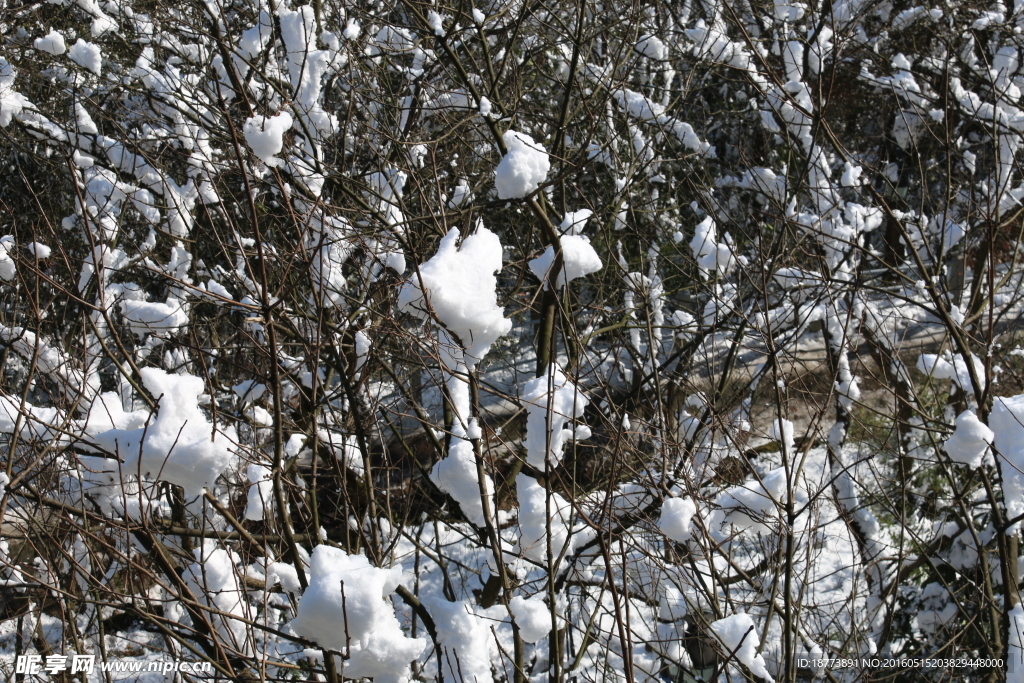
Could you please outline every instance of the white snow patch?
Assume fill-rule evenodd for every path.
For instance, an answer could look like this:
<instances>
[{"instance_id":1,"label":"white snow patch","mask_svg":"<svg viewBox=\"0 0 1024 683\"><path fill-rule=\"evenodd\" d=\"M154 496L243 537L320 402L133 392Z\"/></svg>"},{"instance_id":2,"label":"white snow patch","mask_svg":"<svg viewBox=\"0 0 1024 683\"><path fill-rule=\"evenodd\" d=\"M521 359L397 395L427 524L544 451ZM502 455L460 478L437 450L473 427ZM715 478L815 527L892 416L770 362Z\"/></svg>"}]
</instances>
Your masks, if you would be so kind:
<instances>
[{"instance_id":1,"label":"white snow patch","mask_svg":"<svg viewBox=\"0 0 1024 683\"><path fill-rule=\"evenodd\" d=\"M84 169L93 167L95 164L95 158L88 155L81 154L78 150L74 150L72 156L73 162L76 167Z\"/></svg>"},{"instance_id":2,"label":"white snow patch","mask_svg":"<svg viewBox=\"0 0 1024 683\"><path fill-rule=\"evenodd\" d=\"M381 683L400 683L410 677L410 662L418 657L427 645L426 639L406 637L396 616L394 607L388 599L401 582L402 570L398 566L387 569L373 567L363 555L349 555L340 549L318 544L311 557L309 585L299 601L296 618L289 624L297 634L315 641L324 648L351 653L345 664L345 676L355 679L369 677Z\"/></svg>"},{"instance_id":3,"label":"white snow patch","mask_svg":"<svg viewBox=\"0 0 1024 683\"><path fill-rule=\"evenodd\" d=\"M374 45L379 51L386 52L405 52L413 50L415 46L411 33L406 29L389 25L386 25L379 30L374 39ZM348 29L345 30L346 37L348 33Z\"/></svg>"},{"instance_id":4,"label":"white snow patch","mask_svg":"<svg viewBox=\"0 0 1024 683\"><path fill-rule=\"evenodd\" d=\"M193 551L197 561L186 569L183 577L192 592L201 603L227 614L240 617L236 619L223 615L209 615L210 620L225 639L243 653L248 651L246 635L246 624L239 619L246 619L250 617L248 604L240 587L236 568L239 558L235 553L216 546L215 541L207 540L202 546Z\"/></svg>"},{"instance_id":5,"label":"white snow patch","mask_svg":"<svg viewBox=\"0 0 1024 683\"><path fill-rule=\"evenodd\" d=\"M356 370L358 372L362 368L366 361L372 342L371 338L363 330L359 330L354 334L356 355Z\"/></svg>"},{"instance_id":6,"label":"white snow patch","mask_svg":"<svg viewBox=\"0 0 1024 683\"><path fill-rule=\"evenodd\" d=\"M792 421L779 417L772 423L769 433L770 438L780 443L787 455L792 456L794 449L795 442L794 437L794 425Z\"/></svg>"},{"instance_id":7,"label":"white snow patch","mask_svg":"<svg viewBox=\"0 0 1024 683\"><path fill-rule=\"evenodd\" d=\"M149 334L172 334L189 322L188 314L180 301L173 298L168 298L165 303L134 300L122 300L120 304L122 314L134 334L141 338Z\"/></svg>"},{"instance_id":8,"label":"white snow patch","mask_svg":"<svg viewBox=\"0 0 1024 683\"><path fill-rule=\"evenodd\" d=\"M14 279L16 275L16 264L10 253L15 245L14 239L12 235L7 235L0 239L0 279L6 281L10 281Z\"/></svg>"},{"instance_id":9,"label":"white snow patch","mask_svg":"<svg viewBox=\"0 0 1024 683\"><path fill-rule=\"evenodd\" d=\"M638 41L635 47L636 51L648 58L659 61L665 60L668 54L667 48L663 41L657 37L652 35L644 35Z\"/></svg>"},{"instance_id":10,"label":"white snow patch","mask_svg":"<svg viewBox=\"0 0 1024 683\"><path fill-rule=\"evenodd\" d=\"M57 56L64 54L67 50L65 41L63 35L58 32L51 27L49 32L46 36L35 39L33 44L36 50Z\"/></svg>"},{"instance_id":11,"label":"white snow patch","mask_svg":"<svg viewBox=\"0 0 1024 683\"><path fill-rule=\"evenodd\" d=\"M266 385L253 380L246 380L232 387L233 391L240 400L244 403L250 403L259 400L265 393L267 389Z\"/></svg>"},{"instance_id":12,"label":"white snow patch","mask_svg":"<svg viewBox=\"0 0 1024 683\"><path fill-rule=\"evenodd\" d=\"M547 491L534 479L524 474L519 474L516 479L517 493L519 504L519 524L521 535L518 541L519 549L525 557L541 564L546 564L548 548L548 526L551 531L550 542L553 562L557 560L564 548L567 555L572 552L573 543L570 537L571 506L563 497L556 493Z\"/></svg>"},{"instance_id":13,"label":"white snow patch","mask_svg":"<svg viewBox=\"0 0 1024 683\"><path fill-rule=\"evenodd\" d=\"M768 673L764 658L756 652L760 643L754 623L751 617L743 612L710 623L711 630L719 640L730 657L747 667L754 675L769 681L775 680Z\"/></svg>"},{"instance_id":14,"label":"white snow patch","mask_svg":"<svg viewBox=\"0 0 1024 683\"><path fill-rule=\"evenodd\" d=\"M521 399L527 410L527 428L525 441L528 465L543 471L547 462L557 468L563 457L563 449L567 440L573 437L575 431L566 427L569 420L581 417L589 401L579 389L556 366L550 365L547 374L524 383Z\"/></svg>"},{"instance_id":15,"label":"white snow patch","mask_svg":"<svg viewBox=\"0 0 1024 683\"><path fill-rule=\"evenodd\" d=\"M1007 683L1024 683L1024 605L1018 602L1009 613L1009 618L1007 664Z\"/></svg>"},{"instance_id":16,"label":"white snow patch","mask_svg":"<svg viewBox=\"0 0 1024 683\"><path fill-rule=\"evenodd\" d=\"M993 431L979 420L975 412L971 410L966 410L957 417L955 430L952 436L944 443L943 448L954 462L962 463L974 468L979 467L982 463L988 447L992 444L994 437Z\"/></svg>"},{"instance_id":17,"label":"white snow patch","mask_svg":"<svg viewBox=\"0 0 1024 683\"><path fill-rule=\"evenodd\" d=\"M431 479L444 491L457 501L466 517L479 528L485 526L485 518L482 504L476 459L471 441L453 436L448 455L436 464L431 473ZM485 491L488 498L493 499L494 491L493 483L490 477L485 474Z\"/></svg>"},{"instance_id":18,"label":"white snow patch","mask_svg":"<svg viewBox=\"0 0 1024 683\"><path fill-rule=\"evenodd\" d=\"M989 419L989 427L994 434L993 444L999 456L1003 461L1003 486L1006 517L1012 519L1024 513L1024 394L1012 397L996 397ZM1021 525L1019 521L1006 530L1006 534L1017 533Z\"/></svg>"},{"instance_id":19,"label":"white snow patch","mask_svg":"<svg viewBox=\"0 0 1024 683\"><path fill-rule=\"evenodd\" d=\"M247 467L246 475L250 484L247 494L247 504L244 516L246 520L255 521L260 521L264 519L264 510L271 505L273 489L272 474L270 469L264 466L256 464L252 464Z\"/></svg>"},{"instance_id":20,"label":"white snow patch","mask_svg":"<svg viewBox=\"0 0 1024 683\"><path fill-rule=\"evenodd\" d=\"M712 515L721 526L731 525L740 530L751 530L761 533L769 531L768 522L778 517L778 505L785 502L787 493L785 468L779 467L762 476L760 482L755 479L723 491L716 499L715 504L718 510ZM798 489L794 492L796 498L803 498L806 494Z\"/></svg>"},{"instance_id":21,"label":"white snow patch","mask_svg":"<svg viewBox=\"0 0 1024 683\"><path fill-rule=\"evenodd\" d=\"M495 274L502 268L502 247L497 236L481 225L457 247L459 230L453 227L441 241L437 253L418 269L418 274L403 285L398 298L398 308L422 318L429 318L431 309L450 334L456 336L465 352L465 364L471 369L483 358L496 340L510 331L512 323L504 315L497 303Z\"/></svg>"},{"instance_id":22,"label":"white snow patch","mask_svg":"<svg viewBox=\"0 0 1024 683\"><path fill-rule=\"evenodd\" d=\"M575 235L581 234L588 221L593 215L593 211L589 209L581 209L577 211L567 212L562 221L559 227L560 231L564 234Z\"/></svg>"},{"instance_id":23,"label":"white snow patch","mask_svg":"<svg viewBox=\"0 0 1024 683\"><path fill-rule=\"evenodd\" d=\"M102 58L101 51L98 45L80 39L72 46L68 52L68 57L74 62L80 66L92 72L97 76L101 76Z\"/></svg>"},{"instance_id":24,"label":"white snow patch","mask_svg":"<svg viewBox=\"0 0 1024 683\"><path fill-rule=\"evenodd\" d=\"M918 370L937 379L949 379L955 381L966 393L973 394L973 385L968 367L961 354L957 354L950 357L948 353L943 356L935 354L920 354L916 366ZM984 364L977 355L972 355L971 359L975 375L980 382L984 383L985 373Z\"/></svg>"},{"instance_id":25,"label":"white snow patch","mask_svg":"<svg viewBox=\"0 0 1024 683\"><path fill-rule=\"evenodd\" d=\"M448 207L454 210L459 208L468 200L472 198L472 193L467 181L465 178L461 178L454 189L451 197L448 201Z\"/></svg>"},{"instance_id":26,"label":"white snow patch","mask_svg":"<svg viewBox=\"0 0 1024 683\"><path fill-rule=\"evenodd\" d=\"M29 251L36 260L48 259L52 252L50 247L42 243L36 242L32 242L27 247Z\"/></svg>"},{"instance_id":27,"label":"white snow patch","mask_svg":"<svg viewBox=\"0 0 1024 683\"><path fill-rule=\"evenodd\" d=\"M186 374L171 374L156 368L143 368L140 372L144 387L153 397L159 399L159 412L148 426L131 430L113 429L96 435L92 440L96 445L125 459L121 470L126 474L141 474L183 486L189 498L199 495L204 487L211 486L220 474L229 468L236 459L235 446L238 440L234 427L228 426L215 429L200 408L198 399L205 389L204 379Z\"/></svg>"},{"instance_id":28,"label":"white snow patch","mask_svg":"<svg viewBox=\"0 0 1024 683\"><path fill-rule=\"evenodd\" d=\"M691 536L691 521L697 510L696 506L692 499L687 498L669 498L664 501L658 525L660 529L670 540L682 543L688 540Z\"/></svg>"},{"instance_id":29,"label":"white snow patch","mask_svg":"<svg viewBox=\"0 0 1024 683\"><path fill-rule=\"evenodd\" d=\"M495 186L500 199L523 198L535 191L546 178L550 167L548 152L529 135L510 130L503 135L504 143L508 151L496 168Z\"/></svg>"},{"instance_id":30,"label":"white snow patch","mask_svg":"<svg viewBox=\"0 0 1024 683\"><path fill-rule=\"evenodd\" d=\"M267 166L273 167L282 166L284 162L275 155L282 151L284 144L283 135L293 124L293 117L287 112L283 111L274 116L268 117L258 115L247 119L243 127L243 133L248 144L256 156L262 160Z\"/></svg>"},{"instance_id":31,"label":"white snow patch","mask_svg":"<svg viewBox=\"0 0 1024 683\"><path fill-rule=\"evenodd\" d=\"M861 178L863 171L862 167L858 165L854 165L849 162L845 162L844 166L844 170L840 180L840 185L844 187L855 187L861 185Z\"/></svg>"},{"instance_id":32,"label":"white snow patch","mask_svg":"<svg viewBox=\"0 0 1024 683\"><path fill-rule=\"evenodd\" d=\"M706 278L709 271L717 270L723 275L727 274L735 264L736 260L729 243L717 243L716 224L712 217L708 216L695 227L694 236L690 243L691 250L702 275Z\"/></svg>"},{"instance_id":33,"label":"white snow patch","mask_svg":"<svg viewBox=\"0 0 1024 683\"><path fill-rule=\"evenodd\" d=\"M429 10L427 17L427 21L435 36L439 37L443 37L445 33L444 31L442 18L435 10Z\"/></svg>"},{"instance_id":34,"label":"white snow patch","mask_svg":"<svg viewBox=\"0 0 1024 683\"><path fill-rule=\"evenodd\" d=\"M548 605L540 598L527 599L517 595L509 601L509 611L520 630L520 634L523 640L528 643L536 643L549 634L552 628L552 620Z\"/></svg>"},{"instance_id":35,"label":"white snow patch","mask_svg":"<svg viewBox=\"0 0 1024 683\"><path fill-rule=\"evenodd\" d=\"M491 671L491 659L496 648L494 637L491 631L492 620L478 613L469 601L449 602L441 597L428 603L436 627L438 642L442 649L443 679L446 683L490 683L494 680ZM349 669L346 665L346 678Z\"/></svg>"},{"instance_id":36,"label":"white snow patch","mask_svg":"<svg viewBox=\"0 0 1024 683\"><path fill-rule=\"evenodd\" d=\"M603 263L587 237L580 235L563 235L560 240L563 264L559 270L556 283L558 288L564 287L567 283L598 271L603 267ZM544 283L544 288L548 288L548 273L554 263L555 257L554 247L549 246L541 256L528 262L531 272Z\"/></svg>"}]
</instances>

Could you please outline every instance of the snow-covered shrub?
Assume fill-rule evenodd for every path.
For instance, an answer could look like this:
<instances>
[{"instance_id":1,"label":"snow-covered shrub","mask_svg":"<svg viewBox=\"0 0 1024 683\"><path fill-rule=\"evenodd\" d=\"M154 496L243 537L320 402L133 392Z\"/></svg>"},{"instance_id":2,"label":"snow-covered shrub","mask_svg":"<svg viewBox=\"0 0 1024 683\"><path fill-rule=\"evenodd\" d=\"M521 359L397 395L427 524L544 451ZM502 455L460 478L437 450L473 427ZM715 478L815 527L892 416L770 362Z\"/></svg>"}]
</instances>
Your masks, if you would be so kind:
<instances>
[{"instance_id":1,"label":"snow-covered shrub","mask_svg":"<svg viewBox=\"0 0 1024 683\"><path fill-rule=\"evenodd\" d=\"M1005 664L955 669L973 681L1024 671L1019 537L1024 516L1024 367L1020 345L1024 13L1005 3L752 2L454 3L211 0L183 3L7 1L0 10L0 441L0 654L206 661L223 680L532 681L855 680L869 676L861 658L964 657ZM895 671L909 680L943 679L946 670ZM857 662L830 672L823 658Z\"/></svg>"}]
</instances>

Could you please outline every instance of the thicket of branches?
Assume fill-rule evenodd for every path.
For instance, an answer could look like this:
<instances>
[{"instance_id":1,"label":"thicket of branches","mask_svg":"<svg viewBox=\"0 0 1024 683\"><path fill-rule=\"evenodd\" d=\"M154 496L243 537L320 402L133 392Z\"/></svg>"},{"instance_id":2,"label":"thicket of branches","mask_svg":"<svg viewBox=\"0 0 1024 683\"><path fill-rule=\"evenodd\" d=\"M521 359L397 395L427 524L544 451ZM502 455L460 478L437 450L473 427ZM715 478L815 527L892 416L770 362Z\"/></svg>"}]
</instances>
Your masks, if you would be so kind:
<instances>
[{"instance_id":1,"label":"thicket of branches","mask_svg":"<svg viewBox=\"0 0 1024 683\"><path fill-rule=\"evenodd\" d=\"M905 0L610 2L332 2L5 0L0 22L0 439L5 457L0 475L0 647L5 653L210 661L222 680L644 681L653 679L1024 680L1024 613L1018 594L1024 470L1024 366L1018 344L1024 74L1019 74L1024 6L959 2L928 7ZM861 665L869 657L983 659L973 667L889 668ZM857 658L857 666L838 670L814 664L817 657Z\"/></svg>"}]
</instances>

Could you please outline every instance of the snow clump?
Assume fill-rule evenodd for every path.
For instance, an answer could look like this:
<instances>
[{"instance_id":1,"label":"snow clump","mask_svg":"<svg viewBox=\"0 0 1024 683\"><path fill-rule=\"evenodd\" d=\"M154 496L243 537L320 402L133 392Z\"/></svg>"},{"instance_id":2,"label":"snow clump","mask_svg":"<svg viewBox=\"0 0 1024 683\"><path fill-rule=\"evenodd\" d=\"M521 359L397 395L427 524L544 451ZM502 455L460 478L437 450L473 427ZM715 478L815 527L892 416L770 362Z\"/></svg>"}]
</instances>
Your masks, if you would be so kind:
<instances>
[{"instance_id":1,"label":"snow clump","mask_svg":"<svg viewBox=\"0 0 1024 683\"><path fill-rule=\"evenodd\" d=\"M559 226L559 230L564 234L575 235L581 234L587 223L593 215L593 211L589 209L582 209L577 211L567 212Z\"/></svg>"},{"instance_id":2,"label":"snow clump","mask_svg":"<svg viewBox=\"0 0 1024 683\"><path fill-rule=\"evenodd\" d=\"M16 264L10 253L15 244L14 237L9 235L0 238L0 279L6 281L10 281L14 279L16 275Z\"/></svg>"},{"instance_id":3,"label":"snow clump","mask_svg":"<svg viewBox=\"0 0 1024 683\"><path fill-rule=\"evenodd\" d=\"M456 246L460 231L453 227L441 241L437 253L429 260L418 268L418 273L402 287L398 299L399 309L427 320L431 310L450 333L455 335L465 350L465 363L471 369L487 354L492 344L511 330L512 322L504 317L502 308L497 304L497 281L495 275L502 267L502 247L498 238L494 233L480 225L475 233L465 238L460 246Z\"/></svg>"},{"instance_id":4,"label":"snow clump","mask_svg":"<svg viewBox=\"0 0 1024 683\"><path fill-rule=\"evenodd\" d=\"M412 34L404 28L387 25L379 30L374 39L374 54L378 54L388 52L407 52L413 50L415 47ZM348 30L346 28L346 38L348 34Z\"/></svg>"},{"instance_id":5,"label":"snow clump","mask_svg":"<svg viewBox=\"0 0 1024 683\"><path fill-rule=\"evenodd\" d=\"M560 239L562 258L562 263L558 273L556 285L560 289L570 282L600 270L603 266L601 259L587 237L580 235L564 235ZM544 288L549 289L549 279L548 274L555 260L554 248L550 245L541 256L528 262L531 272L544 283Z\"/></svg>"},{"instance_id":6,"label":"snow clump","mask_svg":"<svg viewBox=\"0 0 1024 683\"><path fill-rule=\"evenodd\" d=\"M496 649L495 638L491 631L493 620L488 616L479 613L469 601L450 602L440 597L429 601L429 609L435 623L438 643L445 652L440 658L443 663L443 679L445 683L489 683L494 680L491 671L491 659ZM348 678L349 669L346 664L345 674Z\"/></svg>"},{"instance_id":7,"label":"snow clump","mask_svg":"<svg viewBox=\"0 0 1024 683\"><path fill-rule=\"evenodd\" d=\"M436 37L443 37L445 33L443 26L443 22L442 17L435 11L431 10L428 12L427 19L428 23Z\"/></svg>"},{"instance_id":8,"label":"snow clump","mask_svg":"<svg viewBox=\"0 0 1024 683\"><path fill-rule=\"evenodd\" d=\"M961 354L955 354L950 358L947 352L944 357L936 354L920 354L916 366L921 372L937 379L950 379L957 383L959 387L969 394L973 394L973 384L971 379L969 367ZM980 382L984 382L985 374L984 366L980 358L976 355L972 355L971 360L976 376Z\"/></svg>"},{"instance_id":9,"label":"snow clump","mask_svg":"<svg viewBox=\"0 0 1024 683\"><path fill-rule=\"evenodd\" d=\"M37 242L32 242L27 247L29 251L36 260L40 260L49 258L53 250L47 245Z\"/></svg>"},{"instance_id":10,"label":"snow clump","mask_svg":"<svg viewBox=\"0 0 1024 683\"><path fill-rule=\"evenodd\" d=\"M794 425L792 421L779 417L772 423L769 433L769 437L773 440L780 442L786 454L790 454L794 453L795 442L794 437Z\"/></svg>"},{"instance_id":11,"label":"snow clump","mask_svg":"<svg viewBox=\"0 0 1024 683\"><path fill-rule=\"evenodd\" d=\"M717 242L716 224L712 217L708 216L695 227L695 232L690 244L691 250L703 277L707 278L709 271L717 270L722 275L727 274L737 262L728 240L722 244Z\"/></svg>"},{"instance_id":12,"label":"snow clump","mask_svg":"<svg viewBox=\"0 0 1024 683\"><path fill-rule=\"evenodd\" d=\"M1020 672L1024 671L1024 605L1018 602L1009 613L1009 639L1007 655L1008 661L1008 668L1013 672L1017 672L1007 678L1007 683L1022 683L1024 676Z\"/></svg>"},{"instance_id":13,"label":"snow clump","mask_svg":"<svg viewBox=\"0 0 1024 683\"><path fill-rule=\"evenodd\" d=\"M68 56L73 62L99 76L101 75L102 59L101 51L98 45L80 39L72 46L68 52Z\"/></svg>"},{"instance_id":14,"label":"snow clump","mask_svg":"<svg viewBox=\"0 0 1024 683\"><path fill-rule=\"evenodd\" d=\"M263 521L265 508L271 504L273 488L272 474L270 469L264 466L256 464L252 464L247 467L246 475L250 484L247 494L247 504L244 517L250 521Z\"/></svg>"},{"instance_id":15,"label":"snow clump","mask_svg":"<svg viewBox=\"0 0 1024 683\"><path fill-rule=\"evenodd\" d=\"M550 524L552 557L557 560L565 548L566 556L572 552L573 546L570 536L571 506L563 497L556 493L547 491L534 479L524 474L519 474L516 480L517 494L519 502L519 524L521 535L518 541L519 549L525 557L539 563L546 563L548 538L547 531ZM547 499L550 494L550 505Z\"/></svg>"},{"instance_id":16,"label":"snow clump","mask_svg":"<svg viewBox=\"0 0 1024 683\"><path fill-rule=\"evenodd\" d=\"M508 151L499 164L496 170L495 186L500 199L524 198L536 190L545 179L550 168L550 163L547 151L529 135L509 130L502 137Z\"/></svg>"},{"instance_id":17,"label":"snow clump","mask_svg":"<svg viewBox=\"0 0 1024 683\"><path fill-rule=\"evenodd\" d=\"M465 178L461 178L454 189L451 197L448 201L448 207L453 210L456 210L468 201L472 199L472 192L467 180Z\"/></svg>"},{"instance_id":18,"label":"snow clump","mask_svg":"<svg viewBox=\"0 0 1024 683\"><path fill-rule=\"evenodd\" d=\"M314 549L311 559L309 584L299 601L296 618L289 624L296 634L314 641L324 648L351 653L343 668L347 678L373 678L378 683L401 683L410 677L410 662L420 656L427 644L426 639L406 637L396 616L394 607L388 599L401 583L402 569L398 566L387 569L372 566L364 555L347 555L343 550L320 544Z\"/></svg>"},{"instance_id":19,"label":"snow clump","mask_svg":"<svg viewBox=\"0 0 1024 683\"><path fill-rule=\"evenodd\" d=\"M0 128L6 128L16 116L21 116L26 109L35 109L34 105L22 94L13 90L13 84L17 74L15 68L4 58L0 56Z\"/></svg>"},{"instance_id":20,"label":"snow clump","mask_svg":"<svg viewBox=\"0 0 1024 683\"><path fill-rule=\"evenodd\" d=\"M1024 394L1013 397L996 397L989 419L989 427L994 434L993 444L999 456L1006 464L1002 467L1003 477L1004 502L1006 509L1006 517L1012 519L1024 514ZM1021 525L1019 521L1006 530L1007 534L1017 533Z\"/></svg>"},{"instance_id":21,"label":"snow clump","mask_svg":"<svg viewBox=\"0 0 1024 683\"><path fill-rule=\"evenodd\" d=\"M210 620L215 624L222 637L244 652L248 651L246 633L246 625L243 620L248 619L252 616L238 581L236 566L241 559L233 552L217 547L215 541L207 539L202 546L192 551L197 561L185 570L184 578L192 593L207 606L223 613L219 615L209 615ZM234 619L225 615L233 615L240 618Z\"/></svg>"},{"instance_id":22,"label":"snow clump","mask_svg":"<svg viewBox=\"0 0 1024 683\"><path fill-rule=\"evenodd\" d=\"M151 333L171 334L189 322L189 317L181 302L169 296L165 303L133 300L123 300L120 305L123 317L133 333L142 338Z\"/></svg>"},{"instance_id":23,"label":"snow clump","mask_svg":"<svg viewBox=\"0 0 1024 683\"><path fill-rule=\"evenodd\" d=\"M217 432L199 406L199 396L204 393L204 379L186 374L170 374L158 368L142 368L140 372L143 384L150 395L159 400L158 414L148 425L137 429L113 429L97 434L92 441L99 447L124 459L122 471L127 474L141 474L182 486L190 499L200 495L204 487L211 486L222 472L232 466L236 459L234 445L238 440L234 427L223 427Z\"/></svg>"},{"instance_id":24,"label":"snow clump","mask_svg":"<svg viewBox=\"0 0 1024 683\"><path fill-rule=\"evenodd\" d=\"M563 449L567 440L573 437L574 431L565 427L569 419L581 418L589 401L583 394L556 366L550 365L546 374L525 383L521 399L528 410L526 435L527 463L538 470L544 470L546 461L550 461L552 467L557 467L563 457Z\"/></svg>"},{"instance_id":25,"label":"snow clump","mask_svg":"<svg viewBox=\"0 0 1024 683\"><path fill-rule=\"evenodd\" d=\"M448 455L437 463L431 473L431 478L438 487L450 495L457 502L469 521L479 527L484 527L486 523L481 499L476 458L471 442L461 437L465 435L457 435L452 437ZM485 474L485 489L487 497L493 500L494 488L491 477Z\"/></svg>"},{"instance_id":26,"label":"snow clump","mask_svg":"<svg viewBox=\"0 0 1024 683\"><path fill-rule=\"evenodd\" d=\"M442 239L436 254L418 269L418 274L403 286L398 297L398 308L421 318L429 318L431 311L445 328L441 349L447 384L453 408L452 433L447 456L435 465L430 478L454 499L468 519L478 526L485 526L485 519L475 453L469 432L474 431L468 383L464 377L488 352L492 344L511 329L511 321L505 318L497 300L495 275L502 267L502 247L497 236L479 224L476 232L464 239L460 247L455 246L460 233L455 227ZM485 475L482 489L489 496L493 494L493 481Z\"/></svg>"},{"instance_id":27,"label":"snow clump","mask_svg":"<svg viewBox=\"0 0 1024 683\"><path fill-rule=\"evenodd\" d=\"M548 606L539 598L527 599L517 595L509 601L509 611L519 629L522 639L528 643L536 643L549 634L552 628L552 621Z\"/></svg>"},{"instance_id":28,"label":"snow clump","mask_svg":"<svg viewBox=\"0 0 1024 683\"><path fill-rule=\"evenodd\" d=\"M717 497L715 504L718 509L713 516L721 526L731 525L740 530L752 530L758 533L767 532L769 528L766 523L778 515L778 504L785 501L787 492L785 468L780 467L769 472L761 477L761 481L754 480L725 490ZM801 499L806 497L805 491L797 490L794 497Z\"/></svg>"},{"instance_id":29,"label":"snow clump","mask_svg":"<svg viewBox=\"0 0 1024 683\"><path fill-rule=\"evenodd\" d=\"M356 369L357 373L365 364L372 344L372 339L362 330L358 330L354 336L355 340L356 360Z\"/></svg>"},{"instance_id":30,"label":"snow clump","mask_svg":"<svg viewBox=\"0 0 1024 683\"><path fill-rule=\"evenodd\" d=\"M65 41L63 36L51 27L50 32L44 37L35 39L33 44L36 50L57 56L64 54L67 50Z\"/></svg>"},{"instance_id":31,"label":"snow clump","mask_svg":"<svg viewBox=\"0 0 1024 683\"><path fill-rule=\"evenodd\" d=\"M965 464L972 468L978 467L982 464L985 454L995 435L991 429L979 420L974 411L966 410L958 416L955 423L956 427L954 433L945 443L943 447L952 461Z\"/></svg>"},{"instance_id":32,"label":"snow clump","mask_svg":"<svg viewBox=\"0 0 1024 683\"><path fill-rule=\"evenodd\" d=\"M763 656L757 653L759 641L753 620L750 616L744 613L739 613L710 623L711 630L721 643L727 655L747 667L755 676L770 681L774 680L768 672Z\"/></svg>"},{"instance_id":33,"label":"snow clump","mask_svg":"<svg viewBox=\"0 0 1024 683\"><path fill-rule=\"evenodd\" d=\"M648 35L643 35L636 44L636 51L648 58L655 60L661 61L666 59L668 54L667 48L663 41L656 36Z\"/></svg>"},{"instance_id":34,"label":"snow clump","mask_svg":"<svg viewBox=\"0 0 1024 683\"><path fill-rule=\"evenodd\" d=\"M688 498L671 498L664 500L659 521L659 528L669 540L681 543L687 541L691 535L691 521L697 510L694 502Z\"/></svg>"},{"instance_id":35,"label":"snow clump","mask_svg":"<svg viewBox=\"0 0 1024 683\"><path fill-rule=\"evenodd\" d=\"M243 132L247 143L257 157L270 167L278 167L283 165L283 161L275 156L282 151L284 144L283 135L293 124L293 117L287 112L283 111L273 117L255 116L247 119L243 127Z\"/></svg>"}]
</instances>

